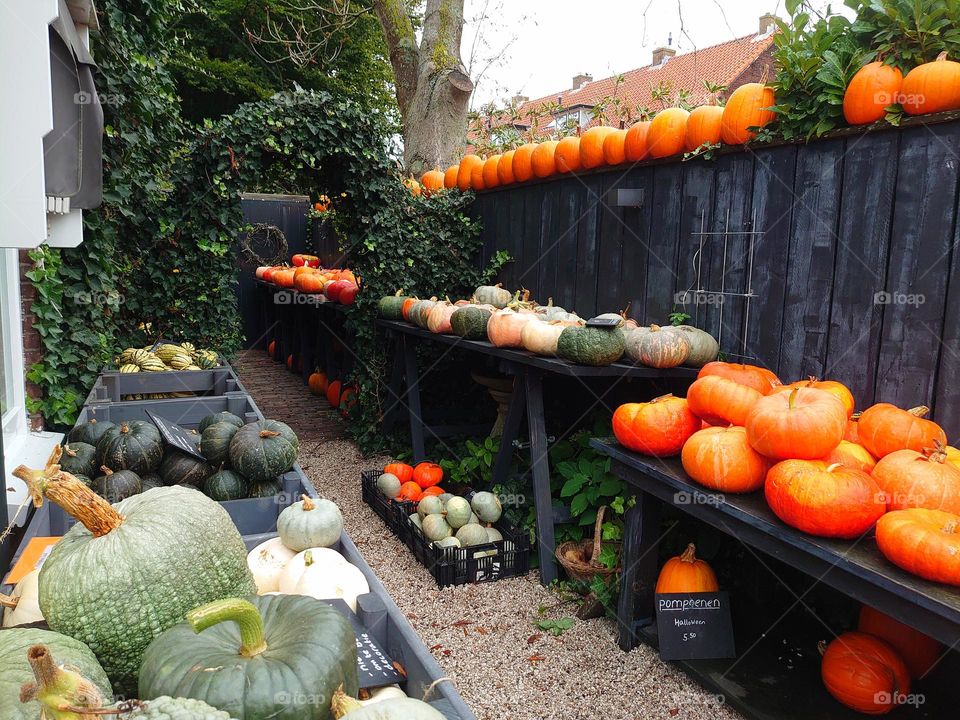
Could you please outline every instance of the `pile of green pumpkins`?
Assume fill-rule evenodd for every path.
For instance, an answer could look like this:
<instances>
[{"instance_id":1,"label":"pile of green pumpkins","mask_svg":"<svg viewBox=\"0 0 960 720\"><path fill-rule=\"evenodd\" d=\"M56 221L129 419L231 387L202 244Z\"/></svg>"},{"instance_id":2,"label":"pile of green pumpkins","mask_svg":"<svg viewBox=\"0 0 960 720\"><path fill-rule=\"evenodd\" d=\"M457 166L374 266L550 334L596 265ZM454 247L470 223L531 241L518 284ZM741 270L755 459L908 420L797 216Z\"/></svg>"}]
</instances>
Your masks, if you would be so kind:
<instances>
[{"instance_id":1,"label":"pile of green pumpkins","mask_svg":"<svg viewBox=\"0 0 960 720\"><path fill-rule=\"evenodd\" d=\"M279 421L267 420L246 424L242 418L229 412L220 412L204 417L196 430L199 434L199 449L205 461L163 443L160 432L152 422L139 420L115 423L93 419L74 426L63 446L59 462L63 470L72 474L113 504L154 487L178 485L193 486L218 501L275 496L282 491L280 476L291 468L296 461L299 445L298 437L287 425Z\"/></svg>"}]
</instances>

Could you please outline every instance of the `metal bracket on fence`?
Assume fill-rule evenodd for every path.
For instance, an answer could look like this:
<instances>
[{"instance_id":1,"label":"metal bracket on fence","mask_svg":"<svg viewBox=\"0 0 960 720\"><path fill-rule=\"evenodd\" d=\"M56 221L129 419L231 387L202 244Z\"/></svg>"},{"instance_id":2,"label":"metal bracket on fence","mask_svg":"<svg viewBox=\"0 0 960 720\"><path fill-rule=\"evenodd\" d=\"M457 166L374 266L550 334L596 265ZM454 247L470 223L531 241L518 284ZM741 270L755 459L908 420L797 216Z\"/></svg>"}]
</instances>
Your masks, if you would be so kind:
<instances>
[{"instance_id":1,"label":"metal bracket on fence","mask_svg":"<svg viewBox=\"0 0 960 720\"><path fill-rule=\"evenodd\" d=\"M518 440L514 440L512 444L514 448L521 450L528 449L532 446L530 440L524 441ZM556 442L556 436L547 436L546 441L548 445L552 444Z\"/></svg>"}]
</instances>

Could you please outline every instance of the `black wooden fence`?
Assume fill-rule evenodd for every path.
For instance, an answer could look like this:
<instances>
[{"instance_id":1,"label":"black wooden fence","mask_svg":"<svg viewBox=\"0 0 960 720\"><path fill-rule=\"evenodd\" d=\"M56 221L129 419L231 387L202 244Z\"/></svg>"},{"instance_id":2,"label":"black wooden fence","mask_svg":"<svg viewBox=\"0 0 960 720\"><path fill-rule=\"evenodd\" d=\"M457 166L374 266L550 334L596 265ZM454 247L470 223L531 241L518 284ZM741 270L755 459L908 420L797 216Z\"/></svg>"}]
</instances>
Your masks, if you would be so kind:
<instances>
[{"instance_id":1,"label":"black wooden fence","mask_svg":"<svg viewBox=\"0 0 960 720\"><path fill-rule=\"evenodd\" d=\"M548 298L585 316L630 306L632 316L643 322L665 322L673 310L688 312L696 324L721 337L724 351L772 368L786 381L813 375L841 380L851 387L860 407L879 400L904 406L929 405L952 439L960 432L960 406L955 389L960 383L960 253L955 250L960 234L957 221L960 166L960 120L886 130L721 155L715 159L650 163L478 193L474 211L483 219L486 255L503 248L514 258L500 277L508 288L527 287L541 303ZM635 208L617 206L617 189L640 189L643 198ZM706 294L683 293L698 287ZM737 297L752 289L752 299Z\"/></svg>"}]
</instances>

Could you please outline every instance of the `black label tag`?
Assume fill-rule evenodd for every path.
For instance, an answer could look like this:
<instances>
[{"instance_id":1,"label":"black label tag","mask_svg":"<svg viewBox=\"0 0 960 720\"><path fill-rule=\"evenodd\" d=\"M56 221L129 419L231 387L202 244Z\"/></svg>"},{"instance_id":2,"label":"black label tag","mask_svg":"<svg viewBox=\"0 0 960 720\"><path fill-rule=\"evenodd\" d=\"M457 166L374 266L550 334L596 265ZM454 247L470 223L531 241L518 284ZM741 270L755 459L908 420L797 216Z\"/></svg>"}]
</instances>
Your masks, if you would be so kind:
<instances>
[{"instance_id":1,"label":"black label tag","mask_svg":"<svg viewBox=\"0 0 960 720\"><path fill-rule=\"evenodd\" d=\"M168 444L197 459L205 461L204 457L199 451L199 445L200 435L189 431L147 410L145 412L158 429L164 441Z\"/></svg>"},{"instance_id":2,"label":"black label tag","mask_svg":"<svg viewBox=\"0 0 960 720\"><path fill-rule=\"evenodd\" d=\"M406 678L395 669L392 659L387 655L373 638L358 617L342 599L323 600L338 610L350 621L356 637L357 649L357 663L359 687L363 689L376 688L403 682Z\"/></svg>"},{"instance_id":3,"label":"black label tag","mask_svg":"<svg viewBox=\"0 0 960 720\"><path fill-rule=\"evenodd\" d=\"M661 660L715 659L736 657L728 592L721 591L712 593L657 594L655 597L659 650Z\"/></svg>"}]
</instances>

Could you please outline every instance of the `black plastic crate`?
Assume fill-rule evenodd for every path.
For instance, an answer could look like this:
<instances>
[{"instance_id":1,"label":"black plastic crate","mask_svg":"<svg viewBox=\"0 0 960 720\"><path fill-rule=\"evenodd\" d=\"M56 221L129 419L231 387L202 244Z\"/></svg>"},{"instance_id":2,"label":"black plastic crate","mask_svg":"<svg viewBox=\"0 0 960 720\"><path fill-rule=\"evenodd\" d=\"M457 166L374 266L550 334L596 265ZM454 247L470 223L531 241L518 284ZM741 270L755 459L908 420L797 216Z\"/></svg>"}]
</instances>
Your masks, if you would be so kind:
<instances>
[{"instance_id":1,"label":"black plastic crate","mask_svg":"<svg viewBox=\"0 0 960 720\"><path fill-rule=\"evenodd\" d=\"M361 471L361 494L363 501L369 505L393 533L409 544L406 539L407 531L407 516L416 511L417 504L410 501L398 501L384 496L377 487L376 482L382 473L374 470ZM397 514L402 510L406 509L406 514Z\"/></svg>"}]
</instances>

